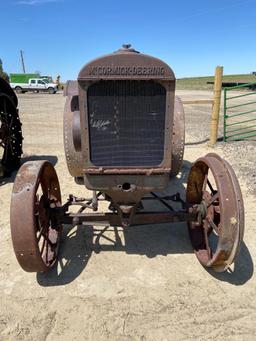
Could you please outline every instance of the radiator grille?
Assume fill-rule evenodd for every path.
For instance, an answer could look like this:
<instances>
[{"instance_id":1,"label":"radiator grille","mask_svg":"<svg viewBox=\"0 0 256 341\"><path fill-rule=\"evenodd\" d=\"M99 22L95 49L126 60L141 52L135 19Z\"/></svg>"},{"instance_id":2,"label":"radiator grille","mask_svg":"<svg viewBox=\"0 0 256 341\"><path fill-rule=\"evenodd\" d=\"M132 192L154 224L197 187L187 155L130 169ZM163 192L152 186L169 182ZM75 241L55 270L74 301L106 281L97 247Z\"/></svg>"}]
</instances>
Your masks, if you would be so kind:
<instances>
[{"instance_id":1,"label":"radiator grille","mask_svg":"<svg viewBox=\"0 0 256 341\"><path fill-rule=\"evenodd\" d=\"M157 166L162 162L164 153L165 109L166 109L166 89L161 85L153 81L99 81L88 88L87 96L88 100L88 114L91 162L96 166Z\"/></svg>"}]
</instances>

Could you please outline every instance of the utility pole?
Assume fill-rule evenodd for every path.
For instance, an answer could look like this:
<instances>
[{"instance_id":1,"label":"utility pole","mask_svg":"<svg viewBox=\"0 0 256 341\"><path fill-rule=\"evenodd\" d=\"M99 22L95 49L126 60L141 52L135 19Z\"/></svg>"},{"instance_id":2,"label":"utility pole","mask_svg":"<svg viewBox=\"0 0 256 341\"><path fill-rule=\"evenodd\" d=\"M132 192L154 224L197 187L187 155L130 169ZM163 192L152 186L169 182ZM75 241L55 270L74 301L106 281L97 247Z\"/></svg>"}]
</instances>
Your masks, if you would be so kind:
<instances>
[{"instance_id":1,"label":"utility pole","mask_svg":"<svg viewBox=\"0 0 256 341\"><path fill-rule=\"evenodd\" d=\"M20 49L21 59L23 71L23 73L26 73L25 68L24 60L23 55L23 51L21 50Z\"/></svg>"}]
</instances>

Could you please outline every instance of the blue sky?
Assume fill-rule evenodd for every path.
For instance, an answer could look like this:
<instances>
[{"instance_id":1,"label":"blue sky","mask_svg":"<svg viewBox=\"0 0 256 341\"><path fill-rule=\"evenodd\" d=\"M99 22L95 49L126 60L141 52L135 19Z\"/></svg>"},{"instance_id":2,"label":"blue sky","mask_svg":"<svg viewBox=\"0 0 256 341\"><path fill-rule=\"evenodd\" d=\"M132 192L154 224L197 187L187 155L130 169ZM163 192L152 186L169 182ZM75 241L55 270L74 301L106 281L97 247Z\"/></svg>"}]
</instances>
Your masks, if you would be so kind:
<instances>
[{"instance_id":1,"label":"blue sky","mask_svg":"<svg viewBox=\"0 0 256 341\"><path fill-rule=\"evenodd\" d=\"M6 72L22 72L19 51L23 49L27 73L38 70L43 74L49 74L55 78L59 73L63 81L76 78L79 71L84 64L94 58L118 49L124 43L130 43L139 51L156 56L168 63L173 69L177 78L184 77L209 75L213 73L216 65L224 65L224 74L245 73L256 71L256 0L196 0L192 1L184 0L169 1L165 0L124 0L97 0L93 1L81 0L0 0L0 11L1 15L0 28L1 32L0 53Z\"/></svg>"}]
</instances>

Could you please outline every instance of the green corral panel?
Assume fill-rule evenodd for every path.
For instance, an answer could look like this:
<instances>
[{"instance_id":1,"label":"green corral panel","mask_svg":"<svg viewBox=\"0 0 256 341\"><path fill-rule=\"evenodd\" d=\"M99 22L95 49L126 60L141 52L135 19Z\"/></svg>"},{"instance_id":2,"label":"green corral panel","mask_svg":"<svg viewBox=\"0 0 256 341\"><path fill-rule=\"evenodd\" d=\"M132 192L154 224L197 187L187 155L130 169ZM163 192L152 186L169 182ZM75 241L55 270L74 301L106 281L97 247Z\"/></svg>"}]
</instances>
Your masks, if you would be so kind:
<instances>
[{"instance_id":1,"label":"green corral panel","mask_svg":"<svg viewBox=\"0 0 256 341\"><path fill-rule=\"evenodd\" d=\"M224 88L224 141L248 140L252 140L256 141L256 83L251 83L227 88Z\"/></svg>"}]
</instances>

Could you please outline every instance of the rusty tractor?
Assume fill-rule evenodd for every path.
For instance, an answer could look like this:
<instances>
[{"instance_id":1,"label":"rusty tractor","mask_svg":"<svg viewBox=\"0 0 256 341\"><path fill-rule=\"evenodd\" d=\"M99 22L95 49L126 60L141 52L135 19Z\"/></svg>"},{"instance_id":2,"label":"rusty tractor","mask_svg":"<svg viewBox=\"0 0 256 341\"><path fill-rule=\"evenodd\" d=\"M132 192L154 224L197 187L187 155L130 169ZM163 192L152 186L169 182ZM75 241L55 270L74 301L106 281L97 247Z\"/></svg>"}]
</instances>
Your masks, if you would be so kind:
<instances>
[{"instance_id":1,"label":"rusty tractor","mask_svg":"<svg viewBox=\"0 0 256 341\"><path fill-rule=\"evenodd\" d=\"M62 205L60 186L54 167L47 161L36 161L23 164L16 177L13 189L11 205L11 227L13 246L19 263L26 272L45 272L55 264L58 253L62 228L64 224L80 225L103 224L124 227L146 224L178 222L187 222L190 239L197 258L204 266L220 271L225 271L237 256L243 236L244 226L244 214L243 201L238 181L230 164L213 152L199 158L189 171L185 201L180 194L162 196L157 194L166 188L170 179L178 174L182 167L184 147L184 112L181 100L175 96L175 76L171 68L161 60L138 52L129 45L124 45L121 49L109 55L93 60L82 68L76 81L68 81L64 93L67 97L64 112L64 142L67 165L70 173L77 183L92 191L92 198L80 198L70 195L67 201ZM147 200L158 200L166 209L159 212L145 210L143 204ZM109 211L102 213L96 212L100 201L109 201ZM174 202L181 207L175 210L170 203ZM76 213L70 208L79 207Z\"/></svg>"},{"instance_id":2,"label":"rusty tractor","mask_svg":"<svg viewBox=\"0 0 256 341\"><path fill-rule=\"evenodd\" d=\"M20 165L20 161L22 153L22 139L21 123L19 117L19 113L17 108L18 102L17 98L14 92L6 81L2 78L0 78L0 178L7 176L10 176L11 172L18 168Z\"/></svg>"}]
</instances>

